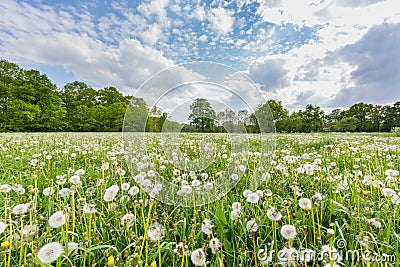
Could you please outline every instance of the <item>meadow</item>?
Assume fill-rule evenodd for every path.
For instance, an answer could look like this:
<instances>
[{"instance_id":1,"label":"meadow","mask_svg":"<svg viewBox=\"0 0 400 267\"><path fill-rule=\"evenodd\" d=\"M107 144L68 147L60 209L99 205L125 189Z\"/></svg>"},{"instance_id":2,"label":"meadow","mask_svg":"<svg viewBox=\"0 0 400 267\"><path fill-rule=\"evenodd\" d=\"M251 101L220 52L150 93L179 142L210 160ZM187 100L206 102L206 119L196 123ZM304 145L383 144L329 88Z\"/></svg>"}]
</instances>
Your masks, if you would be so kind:
<instances>
[{"instance_id":1,"label":"meadow","mask_svg":"<svg viewBox=\"0 0 400 267\"><path fill-rule=\"evenodd\" d=\"M163 140L156 134L149 135L142 144L125 144L120 133L76 133L8 134L2 133L0 139L0 266L235 266L400 266L400 193L399 189L400 151L400 138L391 135L365 134L278 134L274 137L275 149L261 151L257 135L246 135L244 145L239 142L230 143L229 136L222 134L187 134L179 137L179 152L168 148L169 140ZM260 175L255 184L253 173Z\"/></svg>"}]
</instances>

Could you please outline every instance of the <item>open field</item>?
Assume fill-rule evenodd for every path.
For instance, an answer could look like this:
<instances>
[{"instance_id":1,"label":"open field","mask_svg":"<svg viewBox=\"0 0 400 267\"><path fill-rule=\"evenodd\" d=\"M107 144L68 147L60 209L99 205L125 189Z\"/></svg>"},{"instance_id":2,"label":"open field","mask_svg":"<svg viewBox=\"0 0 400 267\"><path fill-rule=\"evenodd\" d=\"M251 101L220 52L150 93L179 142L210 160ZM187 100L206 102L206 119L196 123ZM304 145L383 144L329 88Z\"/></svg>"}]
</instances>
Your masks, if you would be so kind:
<instances>
[{"instance_id":1,"label":"open field","mask_svg":"<svg viewBox=\"0 0 400 267\"><path fill-rule=\"evenodd\" d=\"M146 139L146 156L136 151L135 147L125 148L120 133L50 133L46 134L0 134L0 266L239 266L271 266L275 263L286 266L400 266L400 195L399 190L400 150L400 138L388 135L356 134L279 134L275 136L276 148L272 153L261 152L256 136L249 136L247 151L232 152L233 146L226 135L182 135L180 147L182 154L173 154L155 133ZM205 191L218 195L219 200L194 207L183 207L176 204L176 199L199 199ZM165 192L166 186L157 178L158 174L173 184L174 190ZM222 179L226 187L234 187L227 194L222 193L216 183ZM260 173L258 189L253 188L253 171ZM175 205L164 204L158 199L168 197ZM190 172L190 161L202 167ZM179 157L187 158L186 166L179 165ZM209 151L213 157L207 157Z\"/></svg>"}]
</instances>

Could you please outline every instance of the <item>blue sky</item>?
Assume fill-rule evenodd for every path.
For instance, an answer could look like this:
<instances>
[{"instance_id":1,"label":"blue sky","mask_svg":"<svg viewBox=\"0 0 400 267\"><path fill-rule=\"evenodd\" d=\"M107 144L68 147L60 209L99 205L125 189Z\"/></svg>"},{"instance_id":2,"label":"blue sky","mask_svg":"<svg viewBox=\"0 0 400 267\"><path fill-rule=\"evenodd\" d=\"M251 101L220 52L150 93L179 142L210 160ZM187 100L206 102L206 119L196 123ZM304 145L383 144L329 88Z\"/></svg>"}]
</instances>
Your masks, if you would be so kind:
<instances>
[{"instance_id":1,"label":"blue sky","mask_svg":"<svg viewBox=\"0 0 400 267\"><path fill-rule=\"evenodd\" d=\"M73 80L84 81L96 88L113 85L125 94L132 94L152 75L173 65L194 61L212 61L232 67L251 78L265 99L272 98L280 100L291 110L303 108L308 103L319 105L327 110L337 107L346 107L356 102L364 101L377 104L389 104L400 100L400 58L397 48L400 41L400 7L397 0L321 0L315 1L271 0L203 1L166 0L144 1L109 1L1 0L0 5L0 56L16 63L25 68L35 68L45 73L60 87ZM207 80L204 73L195 73L188 69L168 77L172 80L181 81L189 77ZM156 98L163 93L155 87L143 93L143 97ZM225 84L242 84L242 78ZM247 85L244 81L241 92L245 94ZM249 97L249 101L260 102L259 98ZM171 105L179 105L177 101L171 99ZM196 95L187 93L186 100Z\"/></svg>"}]
</instances>

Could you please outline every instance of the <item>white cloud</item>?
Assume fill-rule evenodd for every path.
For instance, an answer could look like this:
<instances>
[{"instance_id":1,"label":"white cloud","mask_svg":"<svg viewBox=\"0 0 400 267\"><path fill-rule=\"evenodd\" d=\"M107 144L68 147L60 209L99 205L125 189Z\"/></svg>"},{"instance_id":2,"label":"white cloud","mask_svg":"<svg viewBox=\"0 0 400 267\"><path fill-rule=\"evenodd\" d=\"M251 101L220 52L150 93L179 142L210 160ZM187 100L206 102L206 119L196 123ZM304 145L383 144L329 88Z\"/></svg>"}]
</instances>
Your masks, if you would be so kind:
<instances>
[{"instance_id":1,"label":"white cloud","mask_svg":"<svg viewBox=\"0 0 400 267\"><path fill-rule=\"evenodd\" d=\"M211 24L211 28L217 33L223 35L225 35L232 31L232 29L234 21L232 14L224 8L220 7L221 8L213 8L208 12L210 12L208 15L208 19Z\"/></svg>"},{"instance_id":2,"label":"white cloud","mask_svg":"<svg viewBox=\"0 0 400 267\"><path fill-rule=\"evenodd\" d=\"M142 33L141 36L143 41L148 44L153 45L158 41L161 36L162 32L162 31L158 24L153 24L149 26L148 30Z\"/></svg>"}]
</instances>

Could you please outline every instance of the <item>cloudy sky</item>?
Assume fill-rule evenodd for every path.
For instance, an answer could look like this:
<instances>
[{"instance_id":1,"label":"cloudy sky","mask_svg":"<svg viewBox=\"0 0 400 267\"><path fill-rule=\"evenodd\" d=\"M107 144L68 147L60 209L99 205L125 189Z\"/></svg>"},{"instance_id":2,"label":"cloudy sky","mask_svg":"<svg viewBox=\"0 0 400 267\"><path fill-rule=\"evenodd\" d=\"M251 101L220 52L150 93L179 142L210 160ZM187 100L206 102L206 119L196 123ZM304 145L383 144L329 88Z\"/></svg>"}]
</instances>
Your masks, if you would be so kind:
<instances>
[{"instance_id":1,"label":"cloudy sky","mask_svg":"<svg viewBox=\"0 0 400 267\"><path fill-rule=\"evenodd\" d=\"M238 70L250 78L266 99L273 98L281 101L291 110L303 108L307 103L316 104L326 109L345 107L360 101L378 104L387 104L400 100L400 55L398 48L400 41L400 6L397 0L321 0L317 1L289 0L186 1L180 0L128 1L44 0L0 0L0 57L18 63L21 67L37 69L47 74L51 80L61 87L68 82L76 80L84 81L96 88L113 85L125 94L132 94L152 75L173 65L196 61L208 61L220 63ZM182 66L181 71L169 73L167 80L184 82L197 80L217 82L215 77L209 79L210 71L198 71ZM221 71L216 73L225 77L219 82L228 87L232 84L242 84L238 93L243 94L246 101L261 101L246 89L249 83L245 78ZM164 92L155 85L141 92L157 99ZM189 98L191 90L183 90L180 104L185 102L185 91ZM210 86L197 86L197 90L211 92ZM179 102L174 96L174 105Z\"/></svg>"}]
</instances>

